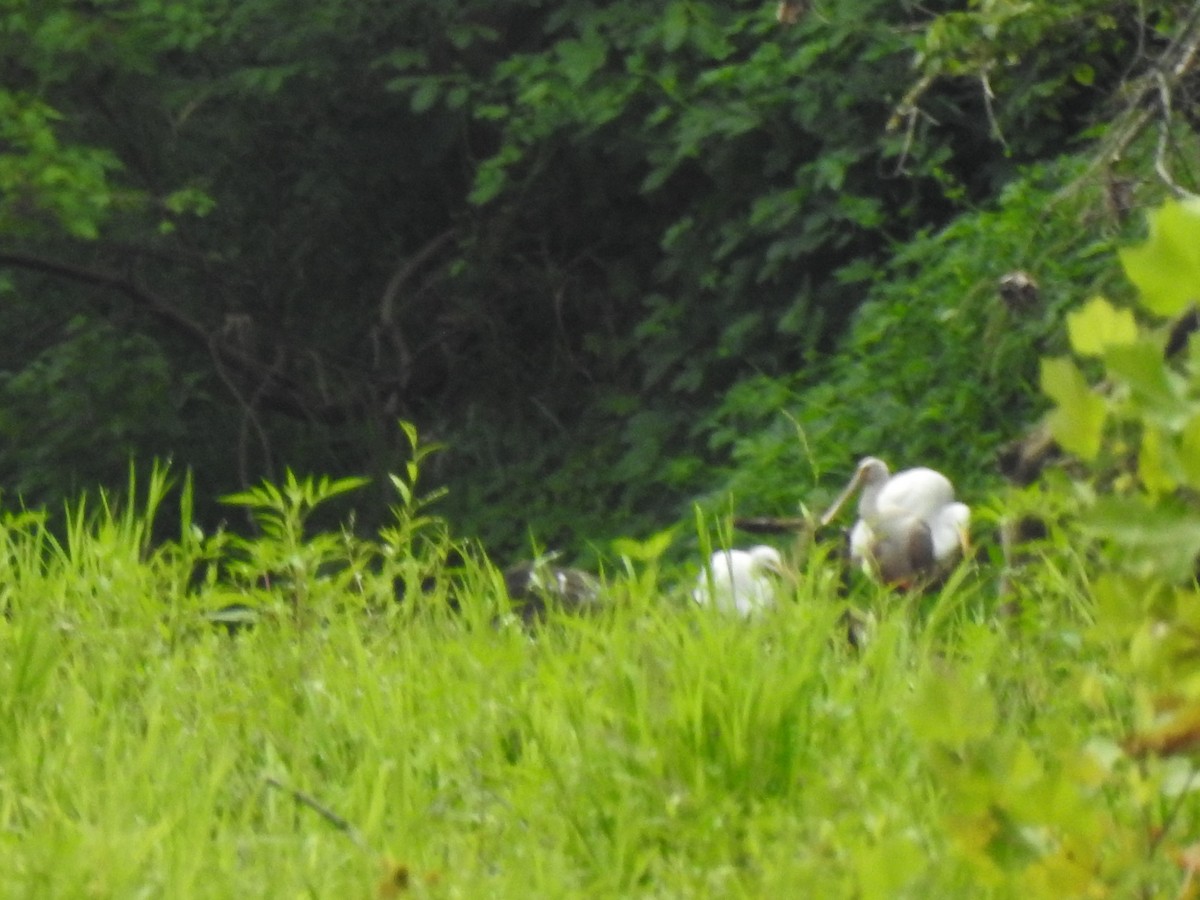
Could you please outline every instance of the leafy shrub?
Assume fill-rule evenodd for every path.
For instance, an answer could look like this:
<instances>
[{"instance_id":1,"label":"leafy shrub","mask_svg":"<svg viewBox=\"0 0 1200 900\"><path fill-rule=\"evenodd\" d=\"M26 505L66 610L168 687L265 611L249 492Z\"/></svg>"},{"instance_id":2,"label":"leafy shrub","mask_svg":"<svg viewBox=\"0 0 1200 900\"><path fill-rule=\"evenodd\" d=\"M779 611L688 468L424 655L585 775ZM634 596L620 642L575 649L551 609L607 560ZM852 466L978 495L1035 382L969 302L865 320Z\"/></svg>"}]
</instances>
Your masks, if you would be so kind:
<instances>
[{"instance_id":1,"label":"leafy shrub","mask_svg":"<svg viewBox=\"0 0 1200 900\"><path fill-rule=\"evenodd\" d=\"M1142 689L1137 726L1149 748L1172 751L1200 745L1195 725L1200 707L1196 663L1200 655L1200 633L1195 626L1200 597L1196 584L1200 534L1200 342L1192 337L1200 291L1200 200L1194 197L1167 202L1150 215L1149 239L1120 253L1125 272L1137 290L1135 306L1119 306L1098 295L1079 307L1068 319L1071 347L1081 362L1063 356L1043 362L1042 385L1055 402L1051 423L1057 440L1088 465L1096 493L1080 525L1105 551L1105 570L1096 580L1098 634L1129 643L1129 665Z\"/></svg>"},{"instance_id":2,"label":"leafy shrub","mask_svg":"<svg viewBox=\"0 0 1200 900\"><path fill-rule=\"evenodd\" d=\"M1033 896L1083 895L1106 891L1152 893L1176 882L1182 869L1185 888L1196 874L1195 752L1200 749L1200 594L1196 582L1200 472L1194 437L1200 414L1200 371L1194 301L1200 294L1200 200L1169 201L1150 215L1150 239L1119 252L1126 276L1136 289L1134 304L1115 303L1100 294L1080 303L1065 318L1072 354L1046 357L1041 365L1040 384L1054 404L1048 421L1056 439L1077 458L1075 483L1054 477L1046 506L1074 508L1077 518L1070 539L1042 552L1042 563L1025 580L1052 579L1057 590L1019 592L1048 604L1030 611L1018 641L1007 652L1021 657L1025 641L1054 643L1061 666L1075 666L1077 675L1060 690L1096 711L1097 717L1038 750L1006 731L990 713L1003 688L998 672L979 679L966 670L933 674L917 693L928 693L929 717L918 715L913 724L948 793L956 851L986 884L1018 886ZM1073 591L1073 583L1085 592L1072 624L1046 625ZM944 716L949 703L969 703L968 715ZM1108 798L1121 798L1122 811L1111 809Z\"/></svg>"},{"instance_id":3,"label":"leafy shrub","mask_svg":"<svg viewBox=\"0 0 1200 900\"><path fill-rule=\"evenodd\" d=\"M835 398L812 394L874 277L896 247L995 197L1025 164L1054 157L1087 135L1147 34L1137 10L1116 0L928 5L869 0L817 3L792 27L781 28L761 0L544 4L541 0L386 3L247 0L234 9L174 0L42 7L0 13L12 56L0 102L0 227L22 245L4 256L32 334L56 323L35 284L66 276L62 296L123 331L139 330L164 347L177 383L205 385L204 403L190 407L171 449L194 464L204 498L246 487L283 470L384 473L403 459L403 447L380 436L397 415L420 422L452 447L435 473L465 498L447 509L479 520L507 497L519 504L491 516L478 534L509 547L523 539L526 523L558 542L575 504L590 536L623 533L630 522L676 517L762 415L750 408L782 392L815 400L814 417L836 419ZM936 398L921 425L969 422L972 407L986 408L955 369L960 394ZM27 477L71 491L58 454L23 461ZM858 443L854 430L803 423L837 459ZM790 425L772 420L782 433L753 439L770 459L784 458ZM924 386L913 376L883 416L898 418ZM46 348L34 340L11 349L17 372ZM247 452L236 424L257 417L254 453ZM555 496L526 503L544 479ZM1159 9L1150 24L1177 24ZM854 338L874 356L878 340Z\"/></svg>"},{"instance_id":4,"label":"leafy shrub","mask_svg":"<svg viewBox=\"0 0 1200 900\"><path fill-rule=\"evenodd\" d=\"M947 472L961 488L974 493L996 482L995 457L998 447L1030 426L1044 404L1037 389L1038 359L1058 345L1063 312L1086 286L1108 285L1114 275L1109 258L1114 227L1106 225L1101 200L1092 192L1064 193L1063 186L1082 171L1083 159L1066 158L1053 165L1031 167L1005 190L995 207L961 216L950 225L901 245L877 272L850 266L840 276L858 287L865 297L840 348L823 367L788 379L761 377L739 383L707 423L713 449L728 453L734 466L721 490L764 511L790 511L831 474L847 474L858 457L877 454L896 466L931 465ZM1017 269L1029 273L1039 285L1038 298L1029 308L1011 308L1001 300L999 279Z\"/></svg>"},{"instance_id":5,"label":"leafy shrub","mask_svg":"<svg viewBox=\"0 0 1200 900\"><path fill-rule=\"evenodd\" d=\"M121 330L102 320L79 315L63 328L61 338L24 366L0 373L0 484L32 506L60 500L89 486L122 483L132 458L147 459L157 455L166 457L183 432L182 407L191 392L179 381L161 347L151 338Z\"/></svg>"}]
</instances>

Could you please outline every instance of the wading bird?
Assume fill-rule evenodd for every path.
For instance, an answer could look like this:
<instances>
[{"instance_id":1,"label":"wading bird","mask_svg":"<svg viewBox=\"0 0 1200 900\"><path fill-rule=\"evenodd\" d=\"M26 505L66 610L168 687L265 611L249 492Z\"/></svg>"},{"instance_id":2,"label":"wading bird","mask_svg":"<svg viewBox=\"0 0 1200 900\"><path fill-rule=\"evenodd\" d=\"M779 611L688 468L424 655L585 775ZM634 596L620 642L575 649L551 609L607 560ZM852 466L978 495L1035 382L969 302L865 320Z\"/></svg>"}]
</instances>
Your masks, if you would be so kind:
<instances>
[{"instance_id":1,"label":"wading bird","mask_svg":"<svg viewBox=\"0 0 1200 900\"><path fill-rule=\"evenodd\" d=\"M721 550L713 553L708 566L701 571L692 597L700 605L710 605L720 610L746 616L775 604L777 584L771 576L782 576L784 572L782 557L775 548L763 544L747 550Z\"/></svg>"},{"instance_id":2,"label":"wading bird","mask_svg":"<svg viewBox=\"0 0 1200 900\"><path fill-rule=\"evenodd\" d=\"M519 563L505 570L503 574L506 589L514 609L527 625L545 619L550 607L573 613L594 612L601 607L601 584L594 576L581 570L551 565L549 561L556 554L551 554L532 561Z\"/></svg>"},{"instance_id":3,"label":"wading bird","mask_svg":"<svg viewBox=\"0 0 1200 900\"><path fill-rule=\"evenodd\" d=\"M871 575L886 584L904 588L917 586L946 571L967 550L970 510L965 504L955 501L953 486L945 476L929 468L913 468L891 475L885 463L873 456L861 460L852 479L821 519L821 525L827 525L856 490L861 490L858 508L859 517L850 534L850 557L853 564L863 566Z\"/></svg>"},{"instance_id":4,"label":"wading bird","mask_svg":"<svg viewBox=\"0 0 1200 900\"><path fill-rule=\"evenodd\" d=\"M228 635L236 635L257 625L261 618L260 612L253 607L240 603L231 603L220 608L202 613L202 618L213 625L223 627Z\"/></svg>"}]
</instances>

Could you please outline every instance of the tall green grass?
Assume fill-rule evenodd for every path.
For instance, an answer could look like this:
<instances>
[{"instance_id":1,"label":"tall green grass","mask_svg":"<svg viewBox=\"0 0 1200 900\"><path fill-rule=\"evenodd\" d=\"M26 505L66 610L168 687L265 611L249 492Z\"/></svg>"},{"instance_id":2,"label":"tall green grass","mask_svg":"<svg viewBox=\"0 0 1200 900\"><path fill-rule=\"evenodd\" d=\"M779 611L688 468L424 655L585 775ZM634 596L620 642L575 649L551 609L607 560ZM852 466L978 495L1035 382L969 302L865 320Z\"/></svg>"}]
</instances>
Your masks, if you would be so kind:
<instances>
[{"instance_id":1,"label":"tall green grass","mask_svg":"<svg viewBox=\"0 0 1200 900\"><path fill-rule=\"evenodd\" d=\"M610 609L589 619L558 615L531 632L505 613L501 578L484 556L468 546L453 572L441 564L453 545L440 522L420 512L410 471L390 530L375 540L305 528L311 510L349 485L300 479L239 497L264 527L256 540L199 534L188 519L189 497L158 470L120 502L104 497L74 506L54 533L43 515L10 510L0 529L0 895L16 897L632 897L846 897L1171 896L1183 881L1170 853L1198 823L1187 773L1123 755L1131 695L1119 676L1123 647L1094 638L1085 568L1065 547L1049 547L1017 583L1021 614L1001 619L988 567L965 567L936 596L899 598L863 584L838 597L829 547L799 558L798 587L777 610L744 622L687 600L696 571L658 571L658 547L607 572ZM231 636L201 615L237 599L259 611L259 624ZM859 651L846 644L841 617L849 603L875 613L871 640ZM151 540L169 505L181 507L178 540Z\"/></svg>"}]
</instances>

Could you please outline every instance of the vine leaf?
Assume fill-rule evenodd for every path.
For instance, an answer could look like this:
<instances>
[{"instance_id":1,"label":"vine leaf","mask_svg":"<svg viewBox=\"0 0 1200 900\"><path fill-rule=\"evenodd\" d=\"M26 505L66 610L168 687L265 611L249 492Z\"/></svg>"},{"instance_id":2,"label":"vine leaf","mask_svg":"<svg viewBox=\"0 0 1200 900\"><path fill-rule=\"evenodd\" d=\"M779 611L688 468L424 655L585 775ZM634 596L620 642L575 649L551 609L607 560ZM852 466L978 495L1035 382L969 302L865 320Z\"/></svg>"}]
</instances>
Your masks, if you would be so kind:
<instances>
[{"instance_id":1,"label":"vine leaf","mask_svg":"<svg viewBox=\"0 0 1200 900\"><path fill-rule=\"evenodd\" d=\"M1170 200L1149 215L1149 239L1141 245L1120 249L1119 255L1127 276L1137 288L1145 308L1161 316L1174 316L1180 314L1193 302L1200 298L1200 198L1191 198L1184 200Z\"/></svg>"},{"instance_id":2,"label":"vine leaf","mask_svg":"<svg viewBox=\"0 0 1200 900\"><path fill-rule=\"evenodd\" d=\"M1056 407L1050 414L1049 423L1052 434L1063 448L1086 461L1094 460L1099 452L1107 410L1104 399L1092 391L1083 375L1071 360L1065 357L1041 360L1041 386L1044 393L1055 401Z\"/></svg>"},{"instance_id":3,"label":"vine leaf","mask_svg":"<svg viewBox=\"0 0 1200 900\"><path fill-rule=\"evenodd\" d=\"M1143 574L1156 573L1173 582L1191 577L1200 548L1200 522L1192 511L1182 504L1170 503L1164 497L1154 502L1140 497L1104 497L1097 502L1081 523L1085 529L1105 538L1124 550L1126 566Z\"/></svg>"},{"instance_id":4,"label":"vine leaf","mask_svg":"<svg viewBox=\"0 0 1200 900\"><path fill-rule=\"evenodd\" d=\"M1076 353L1085 356L1100 356L1108 347L1133 343L1138 337L1137 325L1131 310L1117 308L1104 298L1096 296L1080 309L1067 315L1067 325L1071 346Z\"/></svg>"}]
</instances>

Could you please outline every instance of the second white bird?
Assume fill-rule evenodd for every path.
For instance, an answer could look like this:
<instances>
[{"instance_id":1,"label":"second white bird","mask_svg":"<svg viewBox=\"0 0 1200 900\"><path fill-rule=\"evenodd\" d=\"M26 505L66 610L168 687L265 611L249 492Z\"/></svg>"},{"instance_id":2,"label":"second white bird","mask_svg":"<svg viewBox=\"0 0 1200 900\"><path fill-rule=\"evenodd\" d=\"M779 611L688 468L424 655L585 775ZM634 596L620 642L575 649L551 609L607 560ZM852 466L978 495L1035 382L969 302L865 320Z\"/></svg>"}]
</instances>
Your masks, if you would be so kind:
<instances>
[{"instance_id":1,"label":"second white bird","mask_svg":"<svg viewBox=\"0 0 1200 900\"><path fill-rule=\"evenodd\" d=\"M714 552L707 568L701 571L692 598L701 605L710 605L720 610L746 616L775 604L778 585L774 577L784 574L783 562L778 550L761 544L748 550L731 549Z\"/></svg>"}]
</instances>

